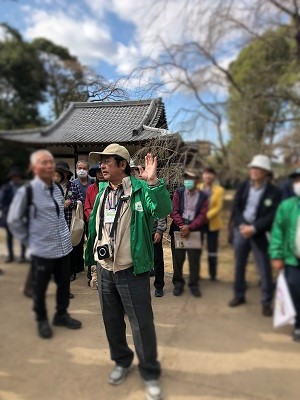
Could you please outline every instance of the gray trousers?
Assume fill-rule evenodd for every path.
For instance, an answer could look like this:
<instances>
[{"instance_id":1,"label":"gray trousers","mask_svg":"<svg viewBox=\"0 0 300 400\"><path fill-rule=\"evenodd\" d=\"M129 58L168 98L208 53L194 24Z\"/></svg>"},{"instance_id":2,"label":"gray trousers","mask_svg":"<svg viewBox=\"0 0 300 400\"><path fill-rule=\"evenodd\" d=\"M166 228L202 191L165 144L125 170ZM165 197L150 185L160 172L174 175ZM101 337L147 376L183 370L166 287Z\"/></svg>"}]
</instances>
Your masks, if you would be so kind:
<instances>
[{"instance_id":1,"label":"gray trousers","mask_svg":"<svg viewBox=\"0 0 300 400\"><path fill-rule=\"evenodd\" d=\"M118 365L124 367L128 367L132 362L134 356L132 351L127 344L126 336L125 311L128 317L131 327L133 338L135 348L139 362L139 370L142 377L145 381L159 378L161 371L160 364L157 359L157 343L151 302L150 287L150 276L148 272L136 275L133 274L133 267L114 273L103 268L97 263L98 287L99 296L102 311L106 334L109 343L111 358Z\"/></svg>"},{"instance_id":2,"label":"gray trousers","mask_svg":"<svg viewBox=\"0 0 300 400\"><path fill-rule=\"evenodd\" d=\"M251 249L253 251L256 263L258 267L261 283L261 303L264 305L270 305L272 301L273 293L272 270L270 260L268 254L268 241L265 235L256 235L246 240L240 233L238 228L234 228L234 234L233 241L235 260L234 296L239 299L245 298L246 285L245 276L247 261Z\"/></svg>"}]
</instances>

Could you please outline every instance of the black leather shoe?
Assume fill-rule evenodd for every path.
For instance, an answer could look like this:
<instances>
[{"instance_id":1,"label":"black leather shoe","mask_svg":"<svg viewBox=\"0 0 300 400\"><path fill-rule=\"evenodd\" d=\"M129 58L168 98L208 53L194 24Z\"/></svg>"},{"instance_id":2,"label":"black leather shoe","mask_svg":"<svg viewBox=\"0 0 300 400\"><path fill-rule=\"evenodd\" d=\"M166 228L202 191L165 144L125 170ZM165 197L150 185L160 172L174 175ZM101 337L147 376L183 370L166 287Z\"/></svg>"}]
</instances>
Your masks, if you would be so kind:
<instances>
[{"instance_id":1,"label":"black leather shoe","mask_svg":"<svg viewBox=\"0 0 300 400\"><path fill-rule=\"evenodd\" d=\"M176 296L180 296L183 292L183 288L178 287L174 287L173 291L173 295Z\"/></svg>"},{"instance_id":2,"label":"black leather shoe","mask_svg":"<svg viewBox=\"0 0 300 400\"><path fill-rule=\"evenodd\" d=\"M149 273L150 277L154 277L155 276L155 272L154 268L152 269L151 269Z\"/></svg>"},{"instance_id":3,"label":"black leather shoe","mask_svg":"<svg viewBox=\"0 0 300 400\"><path fill-rule=\"evenodd\" d=\"M53 321L53 325L58 326L63 326L70 329L80 329L82 324L81 323L80 321L73 318L68 314L66 312L65 314L59 315L60 314L55 314Z\"/></svg>"},{"instance_id":4,"label":"black leather shoe","mask_svg":"<svg viewBox=\"0 0 300 400\"><path fill-rule=\"evenodd\" d=\"M245 303L245 301L246 303L245 298L233 298L228 304L229 307L236 307Z\"/></svg>"},{"instance_id":5,"label":"black leather shoe","mask_svg":"<svg viewBox=\"0 0 300 400\"><path fill-rule=\"evenodd\" d=\"M39 321L38 322L38 332L40 337L44 339L48 339L52 337L52 330L49 324L47 319Z\"/></svg>"},{"instance_id":6,"label":"black leather shoe","mask_svg":"<svg viewBox=\"0 0 300 400\"><path fill-rule=\"evenodd\" d=\"M164 292L163 289L156 289L155 292L155 297L163 297L164 296Z\"/></svg>"},{"instance_id":7,"label":"black leather shoe","mask_svg":"<svg viewBox=\"0 0 300 400\"><path fill-rule=\"evenodd\" d=\"M190 288L191 294L195 297L201 297L202 295L198 287L192 287Z\"/></svg>"},{"instance_id":8,"label":"black leather shoe","mask_svg":"<svg viewBox=\"0 0 300 400\"><path fill-rule=\"evenodd\" d=\"M262 312L263 316L267 317L271 317L273 314L273 312L271 306L267 305L263 305L262 308Z\"/></svg>"},{"instance_id":9,"label":"black leather shoe","mask_svg":"<svg viewBox=\"0 0 300 400\"><path fill-rule=\"evenodd\" d=\"M27 288L25 288L23 292L24 296L28 298L33 298L33 294L32 290L31 290Z\"/></svg>"},{"instance_id":10,"label":"black leather shoe","mask_svg":"<svg viewBox=\"0 0 300 400\"><path fill-rule=\"evenodd\" d=\"M18 261L18 263L23 264L21 263L26 263L27 261L25 257L21 256Z\"/></svg>"},{"instance_id":11,"label":"black leather shoe","mask_svg":"<svg viewBox=\"0 0 300 400\"><path fill-rule=\"evenodd\" d=\"M73 295L70 291L69 295L69 299L73 299L75 297L74 294Z\"/></svg>"},{"instance_id":12,"label":"black leather shoe","mask_svg":"<svg viewBox=\"0 0 300 400\"><path fill-rule=\"evenodd\" d=\"M5 258L5 263L9 263L14 262L14 257L8 256Z\"/></svg>"},{"instance_id":13,"label":"black leather shoe","mask_svg":"<svg viewBox=\"0 0 300 400\"><path fill-rule=\"evenodd\" d=\"M294 332L293 333L293 340L297 342L300 342L300 330L299 328L295 328Z\"/></svg>"}]
</instances>

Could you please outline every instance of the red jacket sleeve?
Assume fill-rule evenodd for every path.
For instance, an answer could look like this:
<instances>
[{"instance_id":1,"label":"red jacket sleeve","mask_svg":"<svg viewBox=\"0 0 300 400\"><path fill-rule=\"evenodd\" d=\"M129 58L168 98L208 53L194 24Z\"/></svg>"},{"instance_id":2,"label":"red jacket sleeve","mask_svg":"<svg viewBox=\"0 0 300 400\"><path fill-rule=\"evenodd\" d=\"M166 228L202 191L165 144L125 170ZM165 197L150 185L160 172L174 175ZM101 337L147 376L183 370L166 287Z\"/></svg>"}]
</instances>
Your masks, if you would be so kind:
<instances>
[{"instance_id":1,"label":"red jacket sleeve","mask_svg":"<svg viewBox=\"0 0 300 400\"><path fill-rule=\"evenodd\" d=\"M92 211L95 200L95 198L98 192L98 190L95 186L95 184L93 184L89 186L87 190L86 195L84 206L84 214L87 222L89 221L91 212Z\"/></svg>"},{"instance_id":2,"label":"red jacket sleeve","mask_svg":"<svg viewBox=\"0 0 300 400\"><path fill-rule=\"evenodd\" d=\"M174 193L172 203L172 212L170 215L174 222L177 226L181 226L184 225L184 221L181 215L180 214L180 201L179 192L176 190Z\"/></svg>"}]
</instances>

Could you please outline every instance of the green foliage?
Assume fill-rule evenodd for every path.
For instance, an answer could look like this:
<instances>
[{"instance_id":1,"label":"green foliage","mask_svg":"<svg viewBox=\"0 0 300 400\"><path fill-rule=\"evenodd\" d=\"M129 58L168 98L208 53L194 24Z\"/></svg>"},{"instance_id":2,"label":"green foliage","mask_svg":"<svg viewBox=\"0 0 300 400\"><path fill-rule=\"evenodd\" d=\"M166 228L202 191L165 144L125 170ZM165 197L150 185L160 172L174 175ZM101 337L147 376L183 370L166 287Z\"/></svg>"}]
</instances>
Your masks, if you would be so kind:
<instances>
[{"instance_id":1,"label":"green foliage","mask_svg":"<svg viewBox=\"0 0 300 400\"><path fill-rule=\"evenodd\" d=\"M3 42L0 42L0 129L7 129L33 126L38 125L40 121L38 110L38 103L44 100L46 87L46 72L39 58L38 52L29 44L22 41L20 37L15 30L8 29L9 38Z\"/></svg>"},{"instance_id":2,"label":"green foliage","mask_svg":"<svg viewBox=\"0 0 300 400\"><path fill-rule=\"evenodd\" d=\"M8 173L11 167L16 166L20 168L24 173L25 176L29 176L28 165L29 167L29 158L30 152L25 146L21 146L18 144L13 144L5 142L0 142L0 185L5 182Z\"/></svg>"},{"instance_id":3,"label":"green foliage","mask_svg":"<svg viewBox=\"0 0 300 400\"><path fill-rule=\"evenodd\" d=\"M84 69L74 56L70 55L68 49L57 45L48 40L40 38L30 43L24 42L19 32L6 24L0 24L6 33L4 41L0 42L0 130L6 130L36 127L45 123L39 112L39 105L44 102L51 102L55 119L59 115L68 101L83 101L87 98L81 94L81 87L84 74ZM3 182L10 167L16 164L26 171L30 152L27 147L0 141L0 182Z\"/></svg>"},{"instance_id":4,"label":"green foliage","mask_svg":"<svg viewBox=\"0 0 300 400\"><path fill-rule=\"evenodd\" d=\"M32 42L32 46L38 50L39 51L48 54L56 55L59 59L63 60L67 60L77 62L77 61L76 57L70 55L69 50L66 48L62 46L57 45L50 41L46 39L42 38L37 38Z\"/></svg>"},{"instance_id":5,"label":"green foliage","mask_svg":"<svg viewBox=\"0 0 300 400\"><path fill-rule=\"evenodd\" d=\"M294 40L289 35L290 27L283 27L276 31L268 31L259 38L255 39L241 51L236 61L231 64L229 70L235 84L230 84L229 88L228 115L231 140L228 147L232 160L237 172L256 152L271 152L271 146L277 134L298 111L298 104L295 108L298 101L295 89L295 85L299 79L298 69L295 57Z\"/></svg>"},{"instance_id":6,"label":"green foliage","mask_svg":"<svg viewBox=\"0 0 300 400\"><path fill-rule=\"evenodd\" d=\"M85 69L74 56L70 55L68 49L57 45L46 39L40 38L36 39L31 43L24 42L19 32L6 24L1 24L6 32L6 39L0 43L0 129L6 129L27 128L40 125L44 122L40 117L38 107L40 103L47 101L52 104L53 118L57 118L63 110L69 101L86 101L86 95L82 93L82 87Z\"/></svg>"}]
</instances>

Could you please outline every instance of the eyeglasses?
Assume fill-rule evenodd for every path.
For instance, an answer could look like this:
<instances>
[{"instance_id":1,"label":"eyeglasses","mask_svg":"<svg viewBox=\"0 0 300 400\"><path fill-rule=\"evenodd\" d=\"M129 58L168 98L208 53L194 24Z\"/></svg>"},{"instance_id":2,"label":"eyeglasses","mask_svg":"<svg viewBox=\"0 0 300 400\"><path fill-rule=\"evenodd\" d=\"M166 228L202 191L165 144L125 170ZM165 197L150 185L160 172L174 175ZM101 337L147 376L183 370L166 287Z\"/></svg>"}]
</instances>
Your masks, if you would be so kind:
<instances>
[{"instance_id":1,"label":"eyeglasses","mask_svg":"<svg viewBox=\"0 0 300 400\"><path fill-rule=\"evenodd\" d=\"M106 164L108 164L113 160L110 158L107 159L104 159L99 162L100 167L102 164L108 165Z\"/></svg>"}]
</instances>

